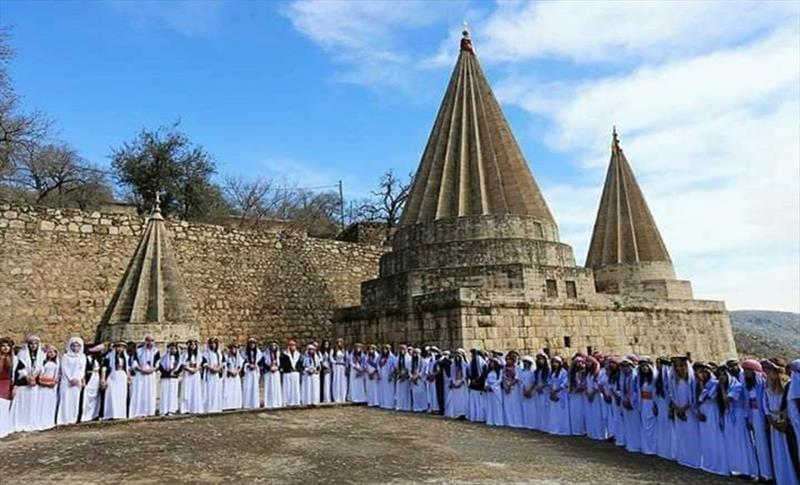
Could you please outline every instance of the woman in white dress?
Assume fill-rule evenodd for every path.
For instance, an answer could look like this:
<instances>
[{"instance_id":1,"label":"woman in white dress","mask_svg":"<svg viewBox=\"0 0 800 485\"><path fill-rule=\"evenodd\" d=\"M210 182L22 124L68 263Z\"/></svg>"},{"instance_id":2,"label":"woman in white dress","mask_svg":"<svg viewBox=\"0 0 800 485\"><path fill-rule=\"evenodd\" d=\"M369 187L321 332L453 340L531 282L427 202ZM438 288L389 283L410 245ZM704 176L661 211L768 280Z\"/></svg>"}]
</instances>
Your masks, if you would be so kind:
<instances>
[{"instance_id":1,"label":"woman in white dress","mask_svg":"<svg viewBox=\"0 0 800 485\"><path fill-rule=\"evenodd\" d=\"M534 383L535 413L535 429L545 432L549 430L550 396L548 391L550 370L550 364L548 355L540 350L535 357Z\"/></svg>"},{"instance_id":2,"label":"woman in white dress","mask_svg":"<svg viewBox=\"0 0 800 485\"><path fill-rule=\"evenodd\" d=\"M450 369L450 374L447 383L448 392L446 393L445 416L452 418L459 418L467 416L468 408L468 392L467 385L468 365L466 361L466 352L462 349L457 349Z\"/></svg>"},{"instance_id":3,"label":"woman in white dress","mask_svg":"<svg viewBox=\"0 0 800 485\"><path fill-rule=\"evenodd\" d=\"M80 418L80 422L86 422L98 419L100 415L101 402L100 383L100 372L103 364L102 359L102 355L105 350L105 345L101 343L88 349L88 353L85 357L86 362L85 375L84 377L85 385L83 389L83 403Z\"/></svg>"},{"instance_id":4,"label":"woman in white dress","mask_svg":"<svg viewBox=\"0 0 800 485\"><path fill-rule=\"evenodd\" d=\"M115 346L109 353L106 358L105 363L101 371L100 385L105 391L103 420L115 419L126 419L127 415L127 406L128 386L130 378L128 367L128 357L126 351L126 344L123 342L117 342Z\"/></svg>"},{"instance_id":5,"label":"woman in white dress","mask_svg":"<svg viewBox=\"0 0 800 485\"><path fill-rule=\"evenodd\" d=\"M37 377L41 373L44 362L45 354L41 348L39 336L31 335L26 340L26 345L18 352L16 362L14 366L15 384L15 394L11 407L11 417L16 431L34 431L36 427L36 412L38 408L39 387L37 381Z\"/></svg>"},{"instance_id":6,"label":"woman in white dress","mask_svg":"<svg viewBox=\"0 0 800 485\"><path fill-rule=\"evenodd\" d=\"M428 409L428 400L426 380L424 375L426 366L426 362L421 355L421 348L413 348L411 354L411 361L409 369L409 380L412 410L415 412L426 412Z\"/></svg>"},{"instance_id":7,"label":"woman in white dress","mask_svg":"<svg viewBox=\"0 0 800 485\"><path fill-rule=\"evenodd\" d=\"M170 342L159 362L160 386L159 415L164 416L178 413L180 405L179 396L179 384L181 372L181 356L176 342Z\"/></svg>"},{"instance_id":8,"label":"woman in white dress","mask_svg":"<svg viewBox=\"0 0 800 485\"><path fill-rule=\"evenodd\" d=\"M281 367L281 361L282 355L277 342L272 341L264 352L263 361L264 391L264 406L269 409L280 408L286 404L283 398ZM299 353L295 351L292 355L292 359L299 359Z\"/></svg>"},{"instance_id":9,"label":"woman in white dress","mask_svg":"<svg viewBox=\"0 0 800 485\"><path fill-rule=\"evenodd\" d=\"M534 365L535 361L533 357L525 355L521 360L523 364L523 368L519 372L519 383L521 394L522 418L524 428L531 429L536 429L537 423L537 395L534 389L535 383Z\"/></svg>"},{"instance_id":10,"label":"woman in white dress","mask_svg":"<svg viewBox=\"0 0 800 485\"><path fill-rule=\"evenodd\" d=\"M368 348L369 349L366 355L365 360L366 381L367 405L371 407L376 407L380 406L380 369L379 364L380 360L380 356L376 349L376 346L371 344Z\"/></svg>"},{"instance_id":11,"label":"woman in white dress","mask_svg":"<svg viewBox=\"0 0 800 485\"><path fill-rule=\"evenodd\" d=\"M59 408L57 421L58 425L77 423L79 415L81 390L84 384L86 365L86 357L83 352L85 342L79 337L71 337L68 342L61 363L59 398Z\"/></svg>"},{"instance_id":12,"label":"woman in white dress","mask_svg":"<svg viewBox=\"0 0 800 485\"><path fill-rule=\"evenodd\" d=\"M261 404L260 389L260 384L261 372L260 367L262 358L262 354L258 347L258 340L252 337L248 339L245 349L242 352L243 376L242 382L243 388L242 392L243 396L243 407L247 409L252 409L259 408Z\"/></svg>"},{"instance_id":13,"label":"woman in white dress","mask_svg":"<svg viewBox=\"0 0 800 485\"><path fill-rule=\"evenodd\" d=\"M320 402L332 402L332 383L333 373L332 352L330 341L326 339L322 341L320 348L317 352L320 364L320 374L319 372L321 394L320 397Z\"/></svg>"},{"instance_id":14,"label":"woman in white dress","mask_svg":"<svg viewBox=\"0 0 800 485\"><path fill-rule=\"evenodd\" d=\"M46 430L54 427L56 423L58 400L58 387L60 371L60 364L58 356L58 352L55 347L48 345L45 351L45 360L38 378L39 391L38 404L38 410L36 414L36 430Z\"/></svg>"},{"instance_id":15,"label":"woman in white dress","mask_svg":"<svg viewBox=\"0 0 800 485\"><path fill-rule=\"evenodd\" d=\"M363 351L363 347L361 343L356 343L348 357L349 377L349 387L348 391L349 401L355 403L367 403L367 378L366 355Z\"/></svg>"},{"instance_id":16,"label":"woman in white dress","mask_svg":"<svg viewBox=\"0 0 800 485\"><path fill-rule=\"evenodd\" d=\"M485 382L486 399L485 400L486 424L490 426L504 426L504 419L502 391L502 367L498 358L492 357L488 362L489 370L486 377Z\"/></svg>"},{"instance_id":17,"label":"woman in white dress","mask_svg":"<svg viewBox=\"0 0 800 485\"><path fill-rule=\"evenodd\" d=\"M395 409L395 357L391 350L391 346L384 344L378 364L379 389L380 399L380 407L384 409Z\"/></svg>"},{"instance_id":18,"label":"woman in white dress","mask_svg":"<svg viewBox=\"0 0 800 485\"><path fill-rule=\"evenodd\" d=\"M243 360L239 352L239 345L234 342L229 345L226 357L226 372L224 381L223 398L223 410L242 409L242 387L241 376L243 365Z\"/></svg>"},{"instance_id":19,"label":"woman in white dress","mask_svg":"<svg viewBox=\"0 0 800 485\"><path fill-rule=\"evenodd\" d=\"M15 357L13 354L13 342L7 338L2 338L0 341L0 439L6 436L14 431L10 411L14 386L14 371Z\"/></svg>"},{"instance_id":20,"label":"woman in white dress","mask_svg":"<svg viewBox=\"0 0 800 485\"><path fill-rule=\"evenodd\" d=\"M311 343L307 348L306 352L303 356L302 361L301 401L301 405L308 406L320 404L320 374L321 366L320 357L316 352L316 347Z\"/></svg>"},{"instance_id":21,"label":"woman in white dress","mask_svg":"<svg viewBox=\"0 0 800 485\"><path fill-rule=\"evenodd\" d=\"M522 389L517 362L518 355L514 352L510 352L507 356L505 365L503 371L503 382L502 380L504 420L506 426L517 428L523 428L524 424L522 412Z\"/></svg>"},{"instance_id":22,"label":"woman in white dress","mask_svg":"<svg viewBox=\"0 0 800 485\"><path fill-rule=\"evenodd\" d=\"M182 375L180 412L196 414L204 412L204 401L203 384L201 372L201 366L202 362L199 353L199 346L197 340L189 340L187 343L187 349L183 352L181 360L181 369Z\"/></svg>"},{"instance_id":23,"label":"woman in white dress","mask_svg":"<svg viewBox=\"0 0 800 485\"><path fill-rule=\"evenodd\" d=\"M332 402L339 403L345 402L347 397L347 355L343 339L336 339L335 345L330 354L330 361L332 365L331 394L331 398Z\"/></svg>"},{"instance_id":24,"label":"woman in white dress","mask_svg":"<svg viewBox=\"0 0 800 485\"><path fill-rule=\"evenodd\" d=\"M202 362L205 412L210 413L222 412L223 381L225 368L225 357L222 351L219 347L219 339L215 337L208 339L206 348L203 353Z\"/></svg>"}]
</instances>

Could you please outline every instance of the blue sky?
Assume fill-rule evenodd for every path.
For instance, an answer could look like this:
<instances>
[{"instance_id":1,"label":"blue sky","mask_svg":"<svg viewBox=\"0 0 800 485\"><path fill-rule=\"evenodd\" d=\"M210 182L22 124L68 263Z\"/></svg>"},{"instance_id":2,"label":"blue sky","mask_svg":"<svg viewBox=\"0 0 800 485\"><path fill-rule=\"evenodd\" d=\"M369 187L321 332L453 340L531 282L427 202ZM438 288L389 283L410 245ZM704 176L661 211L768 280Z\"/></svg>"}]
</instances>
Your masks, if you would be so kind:
<instances>
[{"instance_id":1,"label":"blue sky","mask_svg":"<svg viewBox=\"0 0 800 485\"><path fill-rule=\"evenodd\" d=\"M611 124L619 126L623 146L644 190L681 277L693 280L697 297L725 299L731 308L800 309L800 14L797 2L403 2L117 1L25 2L2 0L0 22L13 25L17 55L11 70L26 108L43 110L55 120L59 136L96 164L107 165L110 148L132 137L141 127L156 127L180 119L182 129L216 157L221 175L272 176L303 186L329 185L343 179L347 197L362 197L384 170L414 171L455 61L462 22L468 19L479 57L560 226L562 240L574 246L578 264L583 263L606 167Z\"/></svg>"}]
</instances>

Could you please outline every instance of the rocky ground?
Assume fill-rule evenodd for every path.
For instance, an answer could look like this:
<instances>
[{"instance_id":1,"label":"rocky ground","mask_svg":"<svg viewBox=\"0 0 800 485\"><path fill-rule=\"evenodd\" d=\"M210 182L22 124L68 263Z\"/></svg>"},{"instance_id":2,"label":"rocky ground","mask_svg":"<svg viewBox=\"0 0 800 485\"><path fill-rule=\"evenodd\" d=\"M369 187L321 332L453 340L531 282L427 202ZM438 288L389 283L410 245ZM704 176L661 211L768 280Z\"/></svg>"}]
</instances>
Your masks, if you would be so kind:
<instances>
[{"instance_id":1,"label":"rocky ground","mask_svg":"<svg viewBox=\"0 0 800 485\"><path fill-rule=\"evenodd\" d=\"M625 452L608 443L598 443L584 438L556 437L536 432L512 430L418 415L393 413L360 407L328 407L319 409L248 412L213 416L83 425L34 434L16 435L0 441L0 477L13 479L7 483L111 483L120 482L151 483L278 483L282 484L345 483L584 483L588 482L626 484L665 483L726 483L730 481L690 470L667 461Z\"/></svg>"}]
</instances>

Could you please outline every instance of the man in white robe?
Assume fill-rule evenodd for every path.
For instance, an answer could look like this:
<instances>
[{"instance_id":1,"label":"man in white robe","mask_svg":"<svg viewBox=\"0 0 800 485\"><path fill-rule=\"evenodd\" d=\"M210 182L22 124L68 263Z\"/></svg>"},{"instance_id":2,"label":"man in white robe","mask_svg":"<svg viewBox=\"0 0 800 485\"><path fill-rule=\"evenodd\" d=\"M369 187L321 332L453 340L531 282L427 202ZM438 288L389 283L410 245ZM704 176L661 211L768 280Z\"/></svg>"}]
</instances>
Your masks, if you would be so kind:
<instances>
[{"instance_id":1,"label":"man in white robe","mask_svg":"<svg viewBox=\"0 0 800 485\"><path fill-rule=\"evenodd\" d=\"M144 344L137 348L131 371L133 375L133 382L131 389L129 418L155 416L156 408L157 376L156 371L161 357L153 336L147 335Z\"/></svg>"},{"instance_id":2,"label":"man in white robe","mask_svg":"<svg viewBox=\"0 0 800 485\"><path fill-rule=\"evenodd\" d=\"M88 349L88 353L85 357L86 365L85 385L83 389L83 405L80 418L80 422L86 422L98 419L100 414L100 370L102 366L101 356L105 350L105 345L101 343Z\"/></svg>"},{"instance_id":3,"label":"man in white robe","mask_svg":"<svg viewBox=\"0 0 800 485\"><path fill-rule=\"evenodd\" d=\"M86 365L86 358L83 353L84 343L80 337L73 337L68 340L65 352L61 360L60 369L59 399L57 421L57 425L73 424L78 421L80 409L80 396L84 381Z\"/></svg>"},{"instance_id":4,"label":"man in white robe","mask_svg":"<svg viewBox=\"0 0 800 485\"><path fill-rule=\"evenodd\" d=\"M349 401L355 403L363 403L367 402L367 383L366 355L363 351L361 343L356 343L352 351L349 356Z\"/></svg>"},{"instance_id":5,"label":"man in white robe","mask_svg":"<svg viewBox=\"0 0 800 485\"><path fill-rule=\"evenodd\" d=\"M242 395L243 407L246 409L252 409L259 408L261 404L260 390L261 370L261 361L263 357L262 353L258 347L258 342L256 338L251 337L242 351L243 370L242 387Z\"/></svg>"},{"instance_id":6,"label":"man in white robe","mask_svg":"<svg viewBox=\"0 0 800 485\"><path fill-rule=\"evenodd\" d=\"M387 344L383 346L378 365L380 396L380 407L383 409L394 409L395 405L395 357L391 350L391 346Z\"/></svg>"},{"instance_id":7,"label":"man in white robe","mask_svg":"<svg viewBox=\"0 0 800 485\"><path fill-rule=\"evenodd\" d=\"M411 357L411 362L409 368L409 382L413 412L427 412L429 403L428 400L428 388L425 375L426 365L427 363L422 356L421 348L414 348Z\"/></svg>"},{"instance_id":8,"label":"man in white robe","mask_svg":"<svg viewBox=\"0 0 800 485\"><path fill-rule=\"evenodd\" d=\"M243 362L239 352L239 346L236 342L232 342L228 348L228 352L226 356L226 369L223 387L223 410L242 409L242 386L241 377Z\"/></svg>"},{"instance_id":9,"label":"man in white robe","mask_svg":"<svg viewBox=\"0 0 800 485\"><path fill-rule=\"evenodd\" d=\"M181 360L181 369L182 375L180 387L181 399L180 412L196 414L204 412L204 390L202 374L202 357L199 352L199 344L197 340L189 340L185 351L183 352Z\"/></svg>"},{"instance_id":10,"label":"man in white robe","mask_svg":"<svg viewBox=\"0 0 800 485\"><path fill-rule=\"evenodd\" d=\"M26 345L18 352L14 371L15 387L15 395L11 407L11 416L16 431L32 431L36 429L36 413L39 406L39 387L37 383L37 377L41 374L45 358L45 353L40 347L40 340L38 336L32 335L26 339Z\"/></svg>"},{"instance_id":11,"label":"man in white robe","mask_svg":"<svg viewBox=\"0 0 800 485\"><path fill-rule=\"evenodd\" d=\"M468 410L467 419L472 422L485 422L486 418L485 413L485 372L487 372L487 365L485 360L478 349L471 349L471 359L469 365L468 380L469 378L468 393Z\"/></svg>"},{"instance_id":12,"label":"man in white robe","mask_svg":"<svg viewBox=\"0 0 800 485\"><path fill-rule=\"evenodd\" d=\"M428 412L433 413L439 413L440 409L437 387L437 381L439 350L436 346L429 348L429 356L427 360L427 364L425 370L425 378L427 389L428 401Z\"/></svg>"},{"instance_id":13,"label":"man in white robe","mask_svg":"<svg viewBox=\"0 0 800 485\"><path fill-rule=\"evenodd\" d=\"M409 374L412 358L408 351L408 347L401 343L398 347L398 353L395 360L396 364L395 377L396 375L395 398L395 409L399 411L411 411L411 394L409 378Z\"/></svg>"},{"instance_id":14,"label":"man in white robe","mask_svg":"<svg viewBox=\"0 0 800 485\"><path fill-rule=\"evenodd\" d=\"M284 396L282 386L282 372L281 367L283 354L280 350L277 342L272 341L264 352L262 361L264 381L264 404L267 409L284 407L287 403L284 400Z\"/></svg>"},{"instance_id":15,"label":"man in white robe","mask_svg":"<svg viewBox=\"0 0 800 485\"><path fill-rule=\"evenodd\" d=\"M348 358L343 339L337 339L330 355L330 361L332 365L331 380L331 396L332 402L341 403L346 401L347 393L347 370Z\"/></svg>"},{"instance_id":16,"label":"man in white robe","mask_svg":"<svg viewBox=\"0 0 800 485\"><path fill-rule=\"evenodd\" d=\"M127 408L128 386L130 376L128 368L129 362L129 358L126 352L127 345L121 341L115 344L114 348L110 351L106 357L104 365L101 371L101 381L100 385L104 392L104 401L103 420L116 419L126 419L127 415Z\"/></svg>"},{"instance_id":17,"label":"man in white robe","mask_svg":"<svg viewBox=\"0 0 800 485\"><path fill-rule=\"evenodd\" d=\"M162 416L178 413L180 407L179 394L179 381L181 370L181 363L182 359L176 342L172 342L167 345L165 353L161 358L159 363L160 383L159 414Z\"/></svg>"},{"instance_id":18,"label":"man in white robe","mask_svg":"<svg viewBox=\"0 0 800 485\"><path fill-rule=\"evenodd\" d=\"M286 406L299 406L301 403L300 380L300 374L302 369L301 354L296 348L296 344L293 340L289 340L286 348L280 357L280 367L282 375L282 388L283 404Z\"/></svg>"},{"instance_id":19,"label":"man in white robe","mask_svg":"<svg viewBox=\"0 0 800 485\"><path fill-rule=\"evenodd\" d=\"M367 353L365 366L366 372L366 389L368 406L372 407L376 407L380 406L380 368L379 366L380 356L376 349L375 345L371 344Z\"/></svg>"},{"instance_id":20,"label":"man in white robe","mask_svg":"<svg viewBox=\"0 0 800 485\"><path fill-rule=\"evenodd\" d=\"M313 406L320 404L320 383L321 361L320 355L317 354L315 345L309 344L302 359L301 404L305 406Z\"/></svg>"}]
</instances>

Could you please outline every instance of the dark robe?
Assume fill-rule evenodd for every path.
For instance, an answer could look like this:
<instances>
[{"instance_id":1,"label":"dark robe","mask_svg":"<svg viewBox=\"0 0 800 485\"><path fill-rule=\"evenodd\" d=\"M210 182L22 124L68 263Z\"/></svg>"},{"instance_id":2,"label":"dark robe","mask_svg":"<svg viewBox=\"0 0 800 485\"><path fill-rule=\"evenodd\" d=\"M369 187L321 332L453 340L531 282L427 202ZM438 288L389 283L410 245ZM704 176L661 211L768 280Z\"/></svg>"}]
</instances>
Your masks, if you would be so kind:
<instances>
[{"instance_id":1,"label":"dark robe","mask_svg":"<svg viewBox=\"0 0 800 485\"><path fill-rule=\"evenodd\" d=\"M437 414L444 415L445 409L445 382L449 381L451 362L450 358L442 358L437 363L436 387L437 398L439 403L439 410Z\"/></svg>"}]
</instances>

